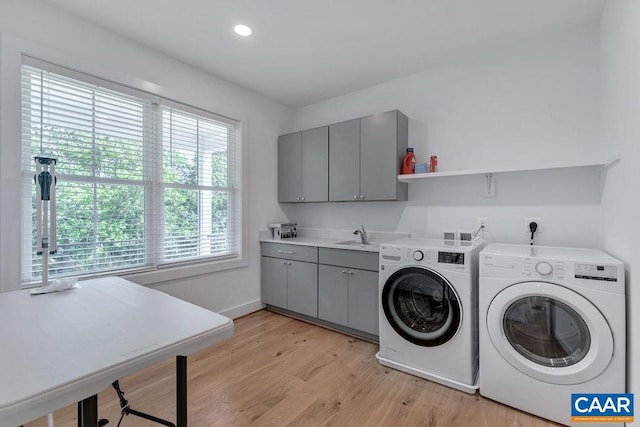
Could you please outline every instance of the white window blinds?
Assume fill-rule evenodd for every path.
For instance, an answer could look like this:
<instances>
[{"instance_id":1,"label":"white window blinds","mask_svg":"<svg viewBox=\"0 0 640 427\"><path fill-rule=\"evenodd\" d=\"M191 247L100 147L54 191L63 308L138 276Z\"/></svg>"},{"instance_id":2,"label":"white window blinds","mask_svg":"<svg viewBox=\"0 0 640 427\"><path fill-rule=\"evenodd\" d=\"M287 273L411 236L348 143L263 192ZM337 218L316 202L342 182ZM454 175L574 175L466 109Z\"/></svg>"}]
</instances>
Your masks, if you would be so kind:
<instances>
[{"instance_id":1,"label":"white window blinds","mask_svg":"<svg viewBox=\"0 0 640 427\"><path fill-rule=\"evenodd\" d=\"M234 121L106 82L102 86L97 79L43 63L39 66L23 65L22 108L23 144L23 282L37 281L42 275L42 261L35 248L35 170L34 155L57 158L57 200L58 252L50 257L49 276L56 277L141 268L155 268L162 265L213 257L237 257L241 252L240 182L238 176L239 124Z\"/></svg>"},{"instance_id":2,"label":"white window blinds","mask_svg":"<svg viewBox=\"0 0 640 427\"><path fill-rule=\"evenodd\" d=\"M176 259L216 255L236 255L239 242L238 205L235 160L236 130L233 126L165 106L161 106L162 126L162 192L164 200L163 260L168 261Z\"/></svg>"}]
</instances>

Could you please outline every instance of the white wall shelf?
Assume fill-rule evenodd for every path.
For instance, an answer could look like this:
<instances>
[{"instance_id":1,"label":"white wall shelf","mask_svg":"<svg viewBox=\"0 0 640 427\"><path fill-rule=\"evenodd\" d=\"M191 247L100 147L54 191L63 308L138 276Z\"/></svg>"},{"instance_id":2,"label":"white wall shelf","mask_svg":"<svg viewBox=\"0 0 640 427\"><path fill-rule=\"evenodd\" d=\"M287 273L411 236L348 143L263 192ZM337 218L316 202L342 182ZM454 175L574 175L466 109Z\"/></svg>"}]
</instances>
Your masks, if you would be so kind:
<instances>
[{"instance_id":1,"label":"white wall shelf","mask_svg":"<svg viewBox=\"0 0 640 427\"><path fill-rule=\"evenodd\" d=\"M430 173L423 173L404 175L398 175L399 182L410 183L420 181L424 179L442 177L473 175L490 175L500 173L516 172L555 169L580 167L601 166L607 166L620 159L617 155L615 157L607 159L598 159L571 161L543 164L524 166L520 166L497 168L486 168L462 170L445 171Z\"/></svg>"}]
</instances>

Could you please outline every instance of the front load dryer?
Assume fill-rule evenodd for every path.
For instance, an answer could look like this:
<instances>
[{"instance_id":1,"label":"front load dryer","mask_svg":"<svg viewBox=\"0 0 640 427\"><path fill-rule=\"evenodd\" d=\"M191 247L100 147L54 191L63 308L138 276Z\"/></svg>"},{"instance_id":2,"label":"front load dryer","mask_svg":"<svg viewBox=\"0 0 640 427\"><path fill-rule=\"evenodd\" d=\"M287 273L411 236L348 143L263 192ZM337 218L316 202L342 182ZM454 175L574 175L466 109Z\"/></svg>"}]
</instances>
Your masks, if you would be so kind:
<instances>
[{"instance_id":1,"label":"front load dryer","mask_svg":"<svg viewBox=\"0 0 640 427\"><path fill-rule=\"evenodd\" d=\"M623 263L598 250L498 244L490 244L480 254L479 308L480 312L480 393L484 396L533 414L568 425L572 423L572 393L589 394L625 393L625 283Z\"/></svg>"},{"instance_id":2,"label":"front load dryer","mask_svg":"<svg viewBox=\"0 0 640 427\"><path fill-rule=\"evenodd\" d=\"M461 241L409 238L380 245L380 281L379 336L380 350L377 357L381 364L470 393L477 391L478 349L477 300L478 254L484 245L484 241Z\"/></svg>"}]
</instances>

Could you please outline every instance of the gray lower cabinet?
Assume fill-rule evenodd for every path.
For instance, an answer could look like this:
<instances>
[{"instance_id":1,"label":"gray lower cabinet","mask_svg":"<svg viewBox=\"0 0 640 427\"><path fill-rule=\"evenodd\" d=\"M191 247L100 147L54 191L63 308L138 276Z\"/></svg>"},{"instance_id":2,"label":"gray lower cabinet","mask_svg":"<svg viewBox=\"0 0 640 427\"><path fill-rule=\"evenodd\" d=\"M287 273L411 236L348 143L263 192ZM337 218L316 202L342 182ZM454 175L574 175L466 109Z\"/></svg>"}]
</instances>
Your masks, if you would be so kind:
<instances>
[{"instance_id":1,"label":"gray lower cabinet","mask_svg":"<svg viewBox=\"0 0 640 427\"><path fill-rule=\"evenodd\" d=\"M274 308L285 309L285 313L306 315L305 320L319 319L325 322L317 322L328 326L344 327L344 331L371 339L378 337L378 254L373 252L313 247L280 243L267 243L262 243L261 276L262 302Z\"/></svg>"},{"instance_id":2,"label":"gray lower cabinet","mask_svg":"<svg viewBox=\"0 0 640 427\"><path fill-rule=\"evenodd\" d=\"M261 282L262 302L273 306L287 308L287 283L288 269L286 265L286 261L282 259L266 257L261 257Z\"/></svg>"},{"instance_id":3,"label":"gray lower cabinet","mask_svg":"<svg viewBox=\"0 0 640 427\"><path fill-rule=\"evenodd\" d=\"M317 317L318 313L318 279L317 264L295 261L288 261L287 284L287 309L313 317Z\"/></svg>"},{"instance_id":4,"label":"gray lower cabinet","mask_svg":"<svg viewBox=\"0 0 640 427\"><path fill-rule=\"evenodd\" d=\"M276 243L262 243L261 271L261 287L263 303L293 311L313 317L317 317L318 295L317 248Z\"/></svg>"},{"instance_id":5,"label":"gray lower cabinet","mask_svg":"<svg viewBox=\"0 0 640 427\"><path fill-rule=\"evenodd\" d=\"M374 335L379 335L379 308L378 273L363 270L349 269L349 292L348 299L349 303L348 320L348 326L351 328L364 331Z\"/></svg>"},{"instance_id":6,"label":"gray lower cabinet","mask_svg":"<svg viewBox=\"0 0 640 427\"><path fill-rule=\"evenodd\" d=\"M378 299L378 254L370 252L320 248L319 253L318 284L318 318L376 336L379 334L378 321L379 304Z\"/></svg>"},{"instance_id":7,"label":"gray lower cabinet","mask_svg":"<svg viewBox=\"0 0 640 427\"><path fill-rule=\"evenodd\" d=\"M378 335L378 273L370 271L341 267L322 265L319 266L318 299L318 318L374 335Z\"/></svg>"},{"instance_id":8,"label":"gray lower cabinet","mask_svg":"<svg viewBox=\"0 0 640 427\"><path fill-rule=\"evenodd\" d=\"M318 318L341 325L348 326L348 294L349 296L347 269L342 267L338 267L326 265L319 265L318 284Z\"/></svg>"}]
</instances>

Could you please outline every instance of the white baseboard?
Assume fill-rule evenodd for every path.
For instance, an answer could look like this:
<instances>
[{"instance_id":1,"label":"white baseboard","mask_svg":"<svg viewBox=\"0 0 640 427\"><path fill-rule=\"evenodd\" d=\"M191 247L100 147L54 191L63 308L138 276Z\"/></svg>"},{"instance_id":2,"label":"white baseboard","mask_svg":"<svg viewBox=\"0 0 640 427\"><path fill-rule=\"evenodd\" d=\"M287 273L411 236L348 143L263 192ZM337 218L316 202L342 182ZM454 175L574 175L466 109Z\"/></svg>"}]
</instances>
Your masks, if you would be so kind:
<instances>
[{"instance_id":1,"label":"white baseboard","mask_svg":"<svg viewBox=\"0 0 640 427\"><path fill-rule=\"evenodd\" d=\"M263 309L264 305L260 299L256 300L220 311L219 314L223 315L232 319L235 319L254 312Z\"/></svg>"}]
</instances>

